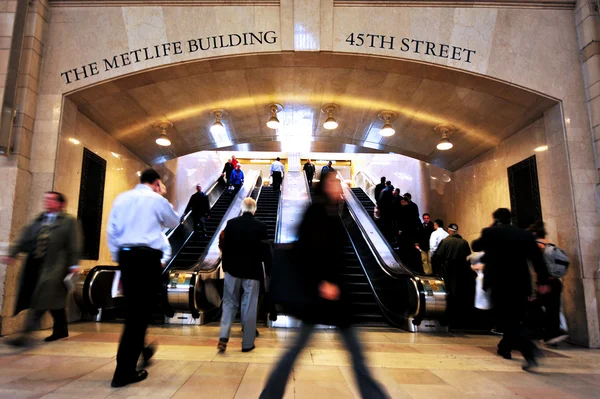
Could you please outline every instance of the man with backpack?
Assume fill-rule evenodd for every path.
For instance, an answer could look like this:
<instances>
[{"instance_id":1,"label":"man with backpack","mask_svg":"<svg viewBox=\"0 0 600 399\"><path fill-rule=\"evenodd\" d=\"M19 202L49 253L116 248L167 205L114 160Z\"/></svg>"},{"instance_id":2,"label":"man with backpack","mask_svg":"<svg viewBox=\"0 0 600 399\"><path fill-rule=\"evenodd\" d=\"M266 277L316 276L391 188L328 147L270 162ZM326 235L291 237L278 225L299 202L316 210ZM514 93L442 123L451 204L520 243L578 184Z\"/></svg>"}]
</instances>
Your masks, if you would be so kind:
<instances>
[{"instance_id":1,"label":"man with backpack","mask_svg":"<svg viewBox=\"0 0 600 399\"><path fill-rule=\"evenodd\" d=\"M561 310L562 283L559 279L565 276L570 262L566 252L548 241L546 238L547 233L543 222L539 221L531 226L528 230L533 234L536 239L537 243L543 254L545 263L548 270L548 284L550 288L549 292L538 295L539 305L545 308L543 325L544 333L543 342L549 345L555 345L567 339L568 335L561 328L560 316Z\"/></svg>"}]
</instances>

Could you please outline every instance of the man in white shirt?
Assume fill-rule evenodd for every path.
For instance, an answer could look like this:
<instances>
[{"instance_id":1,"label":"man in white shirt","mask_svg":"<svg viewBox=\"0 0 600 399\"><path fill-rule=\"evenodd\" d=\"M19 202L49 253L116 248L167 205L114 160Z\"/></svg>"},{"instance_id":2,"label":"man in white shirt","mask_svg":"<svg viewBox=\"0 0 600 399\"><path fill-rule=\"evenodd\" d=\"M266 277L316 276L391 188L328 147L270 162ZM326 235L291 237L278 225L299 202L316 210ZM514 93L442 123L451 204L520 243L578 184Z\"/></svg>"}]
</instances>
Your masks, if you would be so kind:
<instances>
[{"instance_id":1,"label":"man in white shirt","mask_svg":"<svg viewBox=\"0 0 600 399\"><path fill-rule=\"evenodd\" d=\"M117 365L111 385L115 387L120 387L143 380L149 375L146 370L136 370L137 361L144 347L145 335L160 288L161 262L165 240L163 227L172 228L178 225L180 218L166 198L160 195L161 189L160 175L154 169L147 169L141 174L140 183L134 189L121 194L114 201L108 224L108 245L114 260L119 263L126 312L125 323L117 355Z\"/></svg>"},{"instance_id":2,"label":"man in white shirt","mask_svg":"<svg viewBox=\"0 0 600 399\"><path fill-rule=\"evenodd\" d=\"M443 228L444 224L443 220L437 218L434 222L434 230L430 237L430 257L432 258L439 245L441 241L449 235Z\"/></svg>"},{"instance_id":3,"label":"man in white shirt","mask_svg":"<svg viewBox=\"0 0 600 399\"><path fill-rule=\"evenodd\" d=\"M275 192L276 192L280 191L280 187L283 179L284 170L284 166L283 165L280 161L280 156L275 159L277 160L272 163L270 170L270 175L273 179L273 183L272 184Z\"/></svg>"}]
</instances>

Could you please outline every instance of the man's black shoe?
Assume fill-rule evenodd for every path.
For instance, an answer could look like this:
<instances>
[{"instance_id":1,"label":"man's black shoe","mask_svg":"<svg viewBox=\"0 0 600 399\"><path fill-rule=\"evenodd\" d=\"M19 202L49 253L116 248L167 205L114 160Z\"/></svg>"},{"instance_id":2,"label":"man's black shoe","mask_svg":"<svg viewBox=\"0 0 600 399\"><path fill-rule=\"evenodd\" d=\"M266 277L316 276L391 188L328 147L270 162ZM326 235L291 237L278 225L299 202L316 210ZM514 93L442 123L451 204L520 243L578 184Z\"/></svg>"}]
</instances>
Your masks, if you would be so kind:
<instances>
[{"instance_id":1,"label":"man's black shoe","mask_svg":"<svg viewBox=\"0 0 600 399\"><path fill-rule=\"evenodd\" d=\"M69 332L63 332L61 333L53 333L49 336L45 338L46 343L47 342L50 342L58 340L63 338L67 338L69 336L68 333Z\"/></svg>"},{"instance_id":2,"label":"man's black shoe","mask_svg":"<svg viewBox=\"0 0 600 399\"><path fill-rule=\"evenodd\" d=\"M14 347L26 347L30 344L29 340L23 337L19 337L17 338L13 338L5 340L7 344Z\"/></svg>"},{"instance_id":3,"label":"man's black shoe","mask_svg":"<svg viewBox=\"0 0 600 399\"><path fill-rule=\"evenodd\" d=\"M152 343L151 343L142 350L142 356L143 362L142 360L142 365L144 368L149 366L151 358L152 358L156 351L156 345Z\"/></svg>"},{"instance_id":4,"label":"man's black shoe","mask_svg":"<svg viewBox=\"0 0 600 399\"><path fill-rule=\"evenodd\" d=\"M249 352L255 349L256 348L254 344L252 347L248 348L242 348L242 352L247 353L245 352Z\"/></svg>"},{"instance_id":5,"label":"man's black shoe","mask_svg":"<svg viewBox=\"0 0 600 399\"><path fill-rule=\"evenodd\" d=\"M526 359L526 363L522 367L523 370L529 372L534 371L534 369L538 367L538 364L535 358L531 357L533 358Z\"/></svg>"},{"instance_id":6,"label":"man's black shoe","mask_svg":"<svg viewBox=\"0 0 600 399\"><path fill-rule=\"evenodd\" d=\"M512 359L512 356L510 351L507 351L498 349L497 352L497 354L505 359L510 360Z\"/></svg>"},{"instance_id":7,"label":"man's black shoe","mask_svg":"<svg viewBox=\"0 0 600 399\"><path fill-rule=\"evenodd\" d=\"M117 388L125 386L130 384L139 382L145 380L148 376L148 372L145 370L139 370L132 375L128 377L123 378L115 376L112 381L111 384L112 387Z\"/></svg>"}]
</instances>

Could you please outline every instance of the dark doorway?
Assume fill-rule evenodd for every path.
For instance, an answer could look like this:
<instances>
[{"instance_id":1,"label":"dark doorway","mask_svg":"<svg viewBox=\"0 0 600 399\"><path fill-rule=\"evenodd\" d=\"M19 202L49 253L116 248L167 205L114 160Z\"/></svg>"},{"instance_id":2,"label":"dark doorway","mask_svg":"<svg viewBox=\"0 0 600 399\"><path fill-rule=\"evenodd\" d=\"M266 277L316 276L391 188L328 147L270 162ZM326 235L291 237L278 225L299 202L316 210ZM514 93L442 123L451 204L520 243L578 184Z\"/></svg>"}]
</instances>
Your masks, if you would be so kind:
<instances>
[{"instance_id":1,"label":"dark doorway","mask_svg":"<svg viewBox=\"0 0 600 399\"><path fill-rule=\"evenodd\" d=\"M85 148L84 149L78 208L78 218L82 227L83 236L82 259L95 260L99 260L99 253L102 219L103 203L106 169L106 160Z\"/></svg>"},{"instance_id":2,"label":"dark doorway","mask_svg":"<svg viewBox=\"0 0 600 399\"><path fill-rule=\"evenodd\" d=\"M543 221L538 180L536 159L535 155L508 168L508 174L510 198L512 215L512 221L513 225L523 228L527 228L536 221Z\"/></svg>"}]
</instances>

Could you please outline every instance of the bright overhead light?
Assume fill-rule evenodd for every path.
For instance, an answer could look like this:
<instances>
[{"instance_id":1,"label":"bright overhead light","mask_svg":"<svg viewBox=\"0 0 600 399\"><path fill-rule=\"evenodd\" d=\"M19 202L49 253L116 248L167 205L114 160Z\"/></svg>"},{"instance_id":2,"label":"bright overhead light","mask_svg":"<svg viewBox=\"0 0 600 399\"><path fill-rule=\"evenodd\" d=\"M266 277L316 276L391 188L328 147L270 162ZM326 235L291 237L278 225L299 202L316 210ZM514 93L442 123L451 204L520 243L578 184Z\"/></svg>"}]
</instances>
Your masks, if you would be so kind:
<instances>
[{"instance_id":1,"label":"bright overhead light","mask_svg":"<svg viewBox=\"0 0 600 399\"><path fill-rule=\"evenodd\" d=\"M80 144L80 141L74 138L70 138L67 140L76 145Z\"/></svg>"},{"instance_id":2,"label":"bright overhead light","mask_svg":"<svg viewBox=\"0 0 600 399\"><path fill-rule=\"evenodd\" d=\"M279 104L269 104L269 109L271 113L271 117L270 118L266 124L270 129L277 129L279 128L281 124L278 118L277 117L277 112L283 111L283 107Z\"/></svg>"},{"instance_id":3,"label":"bright overhead light","mask_svg":"<svg viewBox=\"0 0 600 399\"><path fill-rule=\"evenodd\" d=\"M453 148L453 145L448 138L443 136L441 140L437 145L437 149L443 151Z\"/></svg>"},{"instance_id":4,"label":"bright overhead light","mask_svg":"<svg viewBox=\"0 0 600 399\"><path fill-rule=\"evenodd\" d=\"M391 123L392 118L396 118L397 114L392 111L383 111L378 114L378 118L384 122L383 126L379 132L380 136L389 137L395 134L395 130Z\"/></svg>"},{"instance_id":5,"label":"bright overhead light","mask_svg":"<svg viewBox=\"0 0 600 399\"><path fill-rule=\"evenodd\" d=\"M156 139L155 143L161 146L170 146L171 144L171 142L167 135L164 133L163 133Z\"/></svg>"},{"instance_id":6,"label":"bright overhead light","mask_svg":"<svg viewBox=\"0 0 600 399\"><path fill-rule=\"evenodd\" d=\"M171 142L166 133L168 127L172 127L174 125L170 122L166 121L159 121L154 124L154 127L160 128L161 132L161 133L155 141L157 145L161 146L166 147L171 145Z\"/></svg>"},{"instance_id":7,"label":"bright overhead light","mask_svg":"<svg viewBox=\"0 0 600 399\"><path fill-rule=\"evenodd\" d=\"M141 175L141 171L137 171L136 173L139 178Z\"/></svg>"},{"instance_id":8,"label":"bright overhead light","mask_svg":"<svg viewBox=\"0 0 600 399\"><path fill-rule=\"evenodd\" d=\"M213 124L210 129L211 133L216 135L217 134L222 134L226 132L226 130L223 124L221 123L222 111L215 111L214 114L216 118L215 122Z\"/></svg>"},{"instance_id":9,"label":"bright overhead light","mask_svg":"<svg viewBox=\"0 0 600 399\"><path fill-rule=\"evenodd\" d=\"M548 150L548 146L547 145L536 147L534 151L539 152L547 151Z\"/></svg>"},{"instance_id":10,"label":"bright overhead light","mask_svg":"<svg viewBox=\"0 0 600 399\"><path fill-rule=\"evenodd\" d=\"M330 106L327 110L328 117L327 118L323 125L324 128L328 130L332 130L337 128L338 127L338 123L333 116L333 112L334 108Z\"/></svg>"},{"instance_id":11,"label":"bright overhead light","mask_svg":"<svg viewBox=\"0 0 600 399\"><path fill-rule=\"evenodd\" d=\"M448 125L439 125L434 128L435 132L441 133L442 137L440 142L438 143L436 147L438 150L445 151L450 149L453 148L453 144L450 141L448 137L448 132L453 129L454 129L452 126Z\"/></svg>"},{"instance_id":12,"label":"bright overhead light","mask_svg":"<svg viewBox=\"0 0 600 399\"><path fill-rule=\"evenodd\" d=\"M114 152L111 152L112 156L118 159L119 157L120 159L120 155Z\"/></svg>"}]
</instances>

